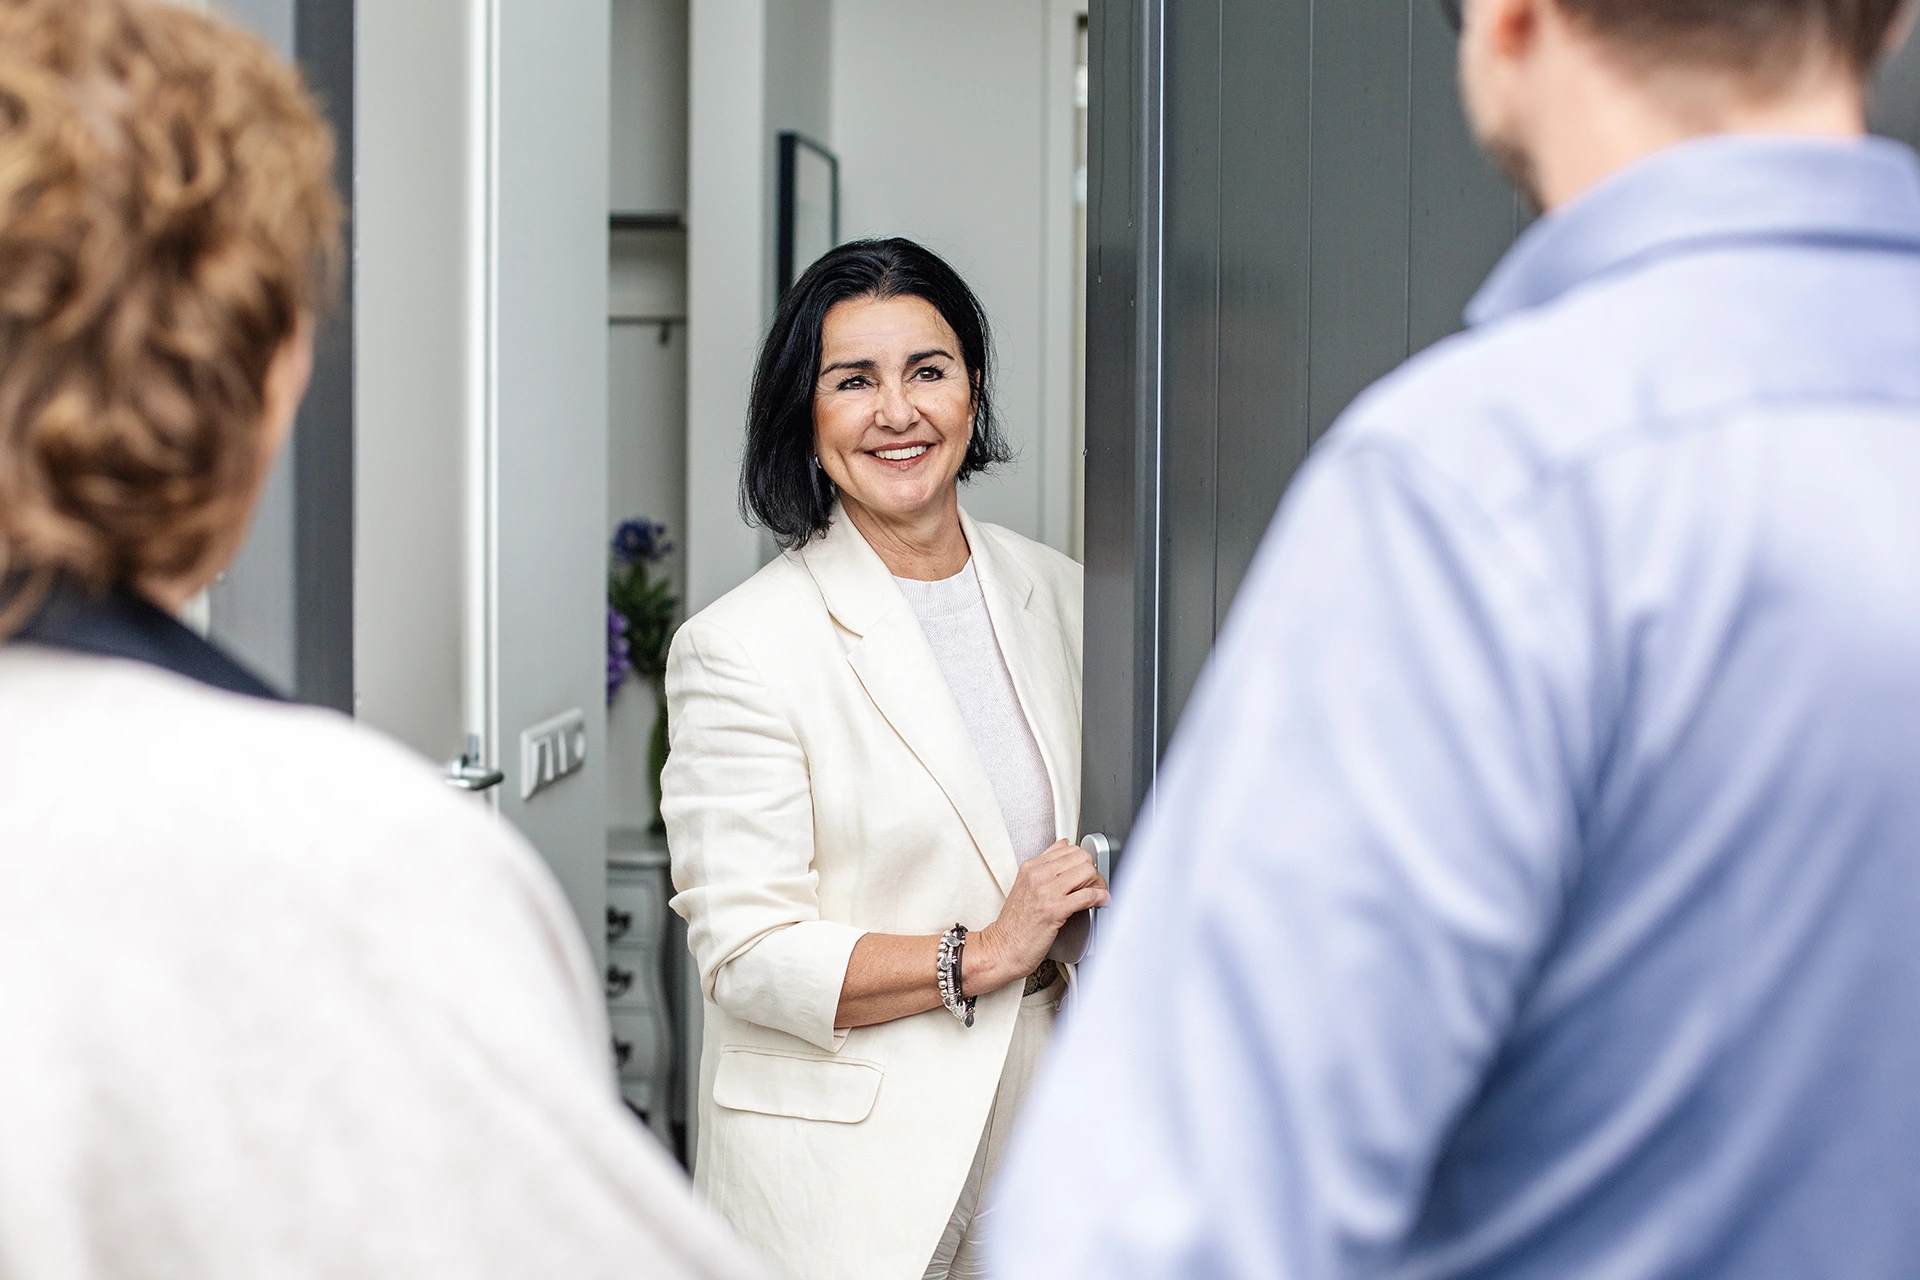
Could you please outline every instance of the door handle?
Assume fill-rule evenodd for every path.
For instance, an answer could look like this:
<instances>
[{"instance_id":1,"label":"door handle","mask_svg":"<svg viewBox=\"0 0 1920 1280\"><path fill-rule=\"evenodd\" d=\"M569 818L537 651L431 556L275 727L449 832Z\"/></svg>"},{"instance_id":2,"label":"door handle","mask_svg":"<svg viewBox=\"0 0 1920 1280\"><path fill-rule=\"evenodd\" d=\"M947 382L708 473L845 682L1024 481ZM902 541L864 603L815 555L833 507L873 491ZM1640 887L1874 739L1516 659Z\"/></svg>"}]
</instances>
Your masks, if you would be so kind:
<instances>
[{"instance_id":1,"label":"door handle","mask_svg":"<svg viewBox=\"0 0 1920 1280\"><path fill-rule=\"evenodd\" d=\"M1075 913L1064 923L1049 953L1049 958L1061 963L1078 963L1088 955L1093 946L1097 921L1102 909L1092 909ZM1081 847L1093 856L1097 870L1103 880L1110 879L1113 857L1120 847L1103 833L1092 833L1081 840Z\"/></svg>"},{"instance_id":2,"label":"door handle","mask_svg":"<svg viewBox=\"0 0 1920 1280\"><path fill-rule=\"evenodd\" d=\"M1121 846L1103 833L1093 833L1086 836L1081 842L1081 847L1095 858L1096 868L1102 879L1110 882L1112 863Z\"/></svg>"},{"instance_id":3,"label":"door handle","mask_svg":"<svg viewBox=\"0 0 1920 1280\"><path fill-rule=\"evenodd\" d=\"M446 780L451 787L470 792L483 792L504 782L504 772L485 766L480 750L479 735L468 735L465 753L448 764Z\"/></svg>"}]
</instances>

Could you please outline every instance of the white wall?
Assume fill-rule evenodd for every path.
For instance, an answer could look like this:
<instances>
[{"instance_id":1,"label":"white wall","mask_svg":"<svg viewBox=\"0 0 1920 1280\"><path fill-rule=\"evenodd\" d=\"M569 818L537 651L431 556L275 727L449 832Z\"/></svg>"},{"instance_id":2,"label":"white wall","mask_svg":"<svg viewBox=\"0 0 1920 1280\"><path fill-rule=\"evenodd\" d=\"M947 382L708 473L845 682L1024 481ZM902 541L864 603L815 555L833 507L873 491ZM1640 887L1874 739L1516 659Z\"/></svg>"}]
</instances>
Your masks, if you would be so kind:
<instances>
[{"instance_id":1,"label":"white wall","mask_svg":"<svg viewBox=\"0 0 1920 1280\"><path fill-rule=\"evenodd\" d=\"M688 0L613 0L611 38L610 202L613 210L627 212L685 212L687 182Z\"/></svg>"},{"instance_id":2,"label":"white wall","mask_svg":"<svg viewBox=\"0 0 1920 1280\"><path fill-rule=\"evenodd\" d=\"M778 135L791 130L832 148L833 0L769 0L767 18L766 100L761 163L763 182L762 289L767 322L777 301Z\"/></svg>"},{"instance_id":3,"label":"white wall","mask_svg":"<svg viewBox=\"0 0 1920 1280\"><path fill-rule=\"evenodd\" d=\"M688 352L687 564L688 608L695 613L752 574L771 553L770 543L739 517L738 476L752 366L773 306L776 140L779 131L796 129L821 139L831 119L829 69L832 32L830 0L693 0L691 13L688 232L689 347Z\"/></svg>"},{"instance_id":4,"label":"white wall","mask_svg":"<svg viewBox=\"0 0 1920 1280\"><path fill-rule=\"evenodd\" d=\"M1076 21L1085 4L1070 0L833 0L832 145L842 160L842 235L904 235L946 256L980 296L994 325L1001 424L1019 454L1015 465L973 482L961 497L971 513L1067 551L1070 544L1072 463L1073 89Z\"/></svg>"},{"instance_id":5,"label":"white wall","mask_svg":"<svg viewBox=\"0 0 1920 1280\"><path fill-rule=\"evenodd\" d=\"M688 278L687 609L697 612L752 574L760 562L760 538L739 519L736 497L738 467L752 361L765 319L765 142L767 0L692 0L690 31L688 220Z\"/></svg>"},{"instance_id":6,"label":"white wall","mask_svg":"<svg viewBox=\"0 0 1920 1280\"><path fill-rule=\"evenodd\" d=\"M639 516L666 523L677 545L686 540L687 422L686 233L674 229L619 230L611 237L609 317L609 447L607 482L610 521ZM610 195L615 212L684 213L687 189L688 0L613 0ZM608 709L608 823L611 828L646 829L656 817L647 755L658 703L650 687L629 681ZM684 592L684 557L677 553L658 567Z\"/></svg>"}]
</instances>

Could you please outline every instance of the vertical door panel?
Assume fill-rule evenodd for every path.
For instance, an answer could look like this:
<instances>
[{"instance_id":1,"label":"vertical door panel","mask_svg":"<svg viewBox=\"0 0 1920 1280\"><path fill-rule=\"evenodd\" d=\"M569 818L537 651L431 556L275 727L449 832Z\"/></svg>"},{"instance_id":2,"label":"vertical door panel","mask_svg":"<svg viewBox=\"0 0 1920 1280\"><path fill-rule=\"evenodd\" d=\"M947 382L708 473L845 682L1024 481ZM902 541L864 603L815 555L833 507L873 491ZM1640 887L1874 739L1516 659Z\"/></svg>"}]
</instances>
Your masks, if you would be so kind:
<instances>
[{"instance_id":1,"label":"vertical door panel","mask_svg":"<svg viewBox=\"0 0 1920 1280\"><path fill-rule=\"evenodd\" d=\"M384 0L362 8L361 124L360 433L357 475L356 689L362 718L441 760L478 732L486 759L508 775L494 800L554 868L596 952L605 944L605 587L607 519L608 0ZM523 801L520 730L577 707L589 734L585 768Z\"/></svg>"},{"instance_id":2,"label":"vertical door panel","mask_svg":"<svg viewBox=\"0 0 1920 1280\"><path fill-rule=\"evenodd\" d=\"M1457 42L1434 3L1414 3L1411 53L1410 214L1408 290L1408 352L1416 352L1461 328L1463 306L1505 252L1529 212L1526 203L1474 143L1457 88Z\"/></svg>"},{"instance_id":3,"label":"vertical door panel","mask_svg":"<svg viewBox=\"0 0 1920 1280\"><path fill-rule=\"evenodd\" d=\"M1313 101L1310 106L1312 173L1310 359L1310 418L1315 436L1323 433L1354 396L1404 358L1407 342L1410 87L1409 40L1413 7L1431 0L1348 0L1313 5Z\"/></svg>"},{"instance_id":4,"label":"vertical door panel","mask_svg":"<svg viewBox=\"0 0 1920 1280\"><path fill-rule=\"evenodd\" d=\"M534 842L558 875L597 953L604 947L606 736L605 688L608 397L607 393L609 0L497 0L495 292L494 386L496 399L495 519L497 523L495 720L507 778L500 810ZM584 767L526 801L521 798L520 732L574 708L585 715L589 748Z\"/></svg>"},{"instance_id":5,"label":"vertical door panel","mask_svg":"<svg viewBox=\"0 0 1920 1280\"><path fill-rule=\"evenodd\" d=\"M1452 87L1453 41L1427 0L1114 0L1093 5L1093 198L1089 213L1086 788L1083 805L1091 827L1123 836L1274 511L1312 443L1360 391L1417 349L1458 327L1465 302L1516 231L1518 202L1473 147Z\"/></svg>"},{"instance_id":6,"label":"vertical door panel","mask_svg":"<svg viewBox=\"0 0 1920 1280\"><path fill-rule=\"evenodd\" d=\"M1160 124L1162 0L1093 0L1089 10L1089 125L1085 507L1085 686L1083 702L1083 820L1088 828L1123 836L1150 781L1158 750L1159 412L1161 128Z\"/></svg>"},{"instance_id":7,"label":"vertical door panel","mask_svg":"<svg viewBox=\"0 0 1920 1280\"><path fill-rule=\"evenodd\" d=\"M1214 2L1175 5L1169 9L1166 30L1167 79L1190 90L1167 100L1165 119L1164 279L1165 363L1162 410L1167 440L1179 442L1162 456L1164 566L1162 631L1167 659L1164 696L1182 704L1199 674L1215 629L1215 565L1220 325L1222 122L1220 87L1222 5ZM1173 728L1170 718L1161 724L1162 739Z\"/></svg>"},{"instance_id":8,"label":"vertical door panel","mask_svg":"<svg viewBox=\"0 0 1920 1280\"><path fill-rule=\"evenodd\" d=\"M1885 66L1880 74L1872 112L1873 126L1877 131L1920 147L1920 39L1909 37L1904 48Z\"/></svg>"},{"instance_id":9,"label":"vertical door panel","mask_svg":"<svg viewBox=\"0 0 1920 1280\"><path fill-rule=\"evenodd\" d=\"M1309 150L1312 20L1308 5L1235 0L1223 6L1222 77L1222 191L1217 512L1216 622L1223 621L1286 485L1312 443L1308 380L1312 171ZM1250 102L1267 104L1260 112L1246 109Z\"/></svg>"},{"instance_id":10,"label":"vertical door panel","mask_svg":"<svg viewBox=\"0 0 1920 1280\"><path fill-rule=\"evenodd\" d=\"M485 301L469 288L469 113L472 0L402 0L368 6L361 16L362 56L357 95L361 120L358 283L362 304L356 325L358 441L355 473L354 698L359 718L437 761L461 753L470 725L463 695L467 555L465 468L470 372L466 316Z\"/></svg>"}]
</instances>

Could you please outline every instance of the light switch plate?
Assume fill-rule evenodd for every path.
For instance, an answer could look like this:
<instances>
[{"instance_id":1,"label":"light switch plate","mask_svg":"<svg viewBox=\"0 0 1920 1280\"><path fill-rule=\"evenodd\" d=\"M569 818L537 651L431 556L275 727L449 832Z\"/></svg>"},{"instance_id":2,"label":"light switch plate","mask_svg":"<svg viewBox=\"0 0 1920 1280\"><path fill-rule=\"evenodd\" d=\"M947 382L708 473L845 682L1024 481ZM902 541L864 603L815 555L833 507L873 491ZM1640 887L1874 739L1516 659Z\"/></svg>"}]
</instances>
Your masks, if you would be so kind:
<instances>
[{"instance_id":1,"label":"light switch plate","mask_svg":"<svg viewBox=\"0 0 1920 1280\"><path fill-rule=\"evenodd\" d=\"M520 736L521 753L520 795L525 801L581 767L586 757L587 741L584 711L573 709L523 731Z\"/></svg>"}]
</instances>

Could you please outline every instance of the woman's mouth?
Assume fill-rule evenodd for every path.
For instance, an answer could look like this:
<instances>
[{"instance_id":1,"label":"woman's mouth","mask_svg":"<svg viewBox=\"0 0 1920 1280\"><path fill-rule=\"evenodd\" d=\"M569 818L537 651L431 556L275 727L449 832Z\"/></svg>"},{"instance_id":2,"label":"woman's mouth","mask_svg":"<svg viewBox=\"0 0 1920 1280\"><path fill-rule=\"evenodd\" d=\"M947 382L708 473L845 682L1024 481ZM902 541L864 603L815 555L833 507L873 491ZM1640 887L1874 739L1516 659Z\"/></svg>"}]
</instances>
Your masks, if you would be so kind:
<instances>
[{"instance_id":1,"label":"woman's mouth","mask_svg":"<svg viewBox=\"0 0 1920 1280\"><path fill-rule=\"evenodd\" d=\"M887 462L906 462L916 460L930 451L931 445L917 444L890 449L872 451L872 456Z\"/></svg>"}]
</instances>

